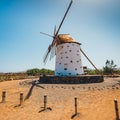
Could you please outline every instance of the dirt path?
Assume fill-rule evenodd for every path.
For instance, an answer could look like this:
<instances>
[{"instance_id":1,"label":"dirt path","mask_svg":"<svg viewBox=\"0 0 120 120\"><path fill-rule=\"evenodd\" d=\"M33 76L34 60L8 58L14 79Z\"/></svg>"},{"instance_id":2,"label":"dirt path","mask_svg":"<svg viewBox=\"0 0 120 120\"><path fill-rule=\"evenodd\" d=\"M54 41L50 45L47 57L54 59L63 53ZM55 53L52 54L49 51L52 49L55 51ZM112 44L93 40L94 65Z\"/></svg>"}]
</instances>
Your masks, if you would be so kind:
<instances>
[{"instance_id":1,"label":"dirt path","mask_svg":"<svg viewBox=\"0 0 120 120\"><path fill-rule=\"evenodd\" d=\"M20 81L21 80L2 82L0 84L0 96L2 95L2 91L5 90L6 92L6 102L4 103L0 103L0 120L71 120L71 117L74 113L74 97L77 97L78 107L78 113L79 113L75 118L74 116L73 120L115 120L115 115L114 104L113 100L116 99L118 100L118 104L120 107L120 87L119 82L120 78L107 78L104 83L91 84L71 85L46 84L42 84L39 86L35 86L34 85L32 89L32 84L28 84L29 82L28 80ZM19 95L21 92L24 93L24 98L28 95L28 91L29 93L31 87L31 94L30 94L28 99L26 99L22 106L18 106L19 104ZM48 110L40 112L43 108L42 107L44 106L43 101L44 95L47 95L47 107L51 108L53 110Z\"/></svg>"}]
</instances>

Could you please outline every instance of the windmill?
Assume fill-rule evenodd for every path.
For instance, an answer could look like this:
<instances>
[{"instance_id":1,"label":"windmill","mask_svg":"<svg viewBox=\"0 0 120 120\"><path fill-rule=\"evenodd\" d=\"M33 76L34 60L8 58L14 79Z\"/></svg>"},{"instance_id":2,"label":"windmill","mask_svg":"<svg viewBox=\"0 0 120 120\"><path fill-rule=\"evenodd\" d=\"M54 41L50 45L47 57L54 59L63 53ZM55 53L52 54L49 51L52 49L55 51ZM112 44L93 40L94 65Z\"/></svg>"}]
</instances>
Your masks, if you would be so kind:
<instances>
[{"instance_id":1,"label":"windmill","mask_svg":"<svg viewBox=\"0 0 120 120\"><path fill-rule=\"evenodd\" d=\"M59 34L59 32L69 10L73 2L72 0L71 0L67 9L59 26L57 30L56 31L56 26L54 29L54 35L52 36L42 32L41 33L49 36L53 38L53 40L51 44L49 45L46 53L44 57L43 62L46 63L49 55L50 55L50 59L52 59L56 54L56 59L55 72L55 76L76 76L82 74L84 74L82 63L81 56L81 51L83 54L95 68L98 71L96 67L94 65L82 50L80 47L81 43L78 42L74 39L68 34Z\"/></svg>"}]
</instances>

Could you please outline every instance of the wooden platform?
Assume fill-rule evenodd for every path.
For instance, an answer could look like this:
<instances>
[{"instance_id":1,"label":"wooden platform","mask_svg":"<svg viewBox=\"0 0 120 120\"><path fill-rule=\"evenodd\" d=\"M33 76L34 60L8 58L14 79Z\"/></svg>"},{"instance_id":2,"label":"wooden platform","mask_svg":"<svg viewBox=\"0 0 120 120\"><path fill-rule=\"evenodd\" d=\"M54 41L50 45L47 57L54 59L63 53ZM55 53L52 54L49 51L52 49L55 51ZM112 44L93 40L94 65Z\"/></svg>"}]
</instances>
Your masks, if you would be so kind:
<instances>
[{"instance_id":1,"label":"wooden platform","mask_svg":"<svg viewBox=\"0 0 120 120\"><path fill-rule=\"evenodd\" d=\"M60 76L62 77L58 76L40 76L39 81L40 83L49 84L80 84L95 83L99 83L104 81L104 77L101 75L93 75L95 76L88 75L90 76L86 75L81 75L83 76Z\"/></svg>"}]
</instances>

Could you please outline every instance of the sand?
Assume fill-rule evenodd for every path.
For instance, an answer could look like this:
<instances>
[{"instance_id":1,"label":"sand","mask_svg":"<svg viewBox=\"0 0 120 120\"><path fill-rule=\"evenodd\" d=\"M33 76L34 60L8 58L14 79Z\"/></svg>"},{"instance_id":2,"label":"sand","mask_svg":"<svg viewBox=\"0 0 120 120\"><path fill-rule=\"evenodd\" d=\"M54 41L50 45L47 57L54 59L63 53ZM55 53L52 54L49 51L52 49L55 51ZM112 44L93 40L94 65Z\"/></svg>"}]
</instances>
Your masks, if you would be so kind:
<instances>
[{"instance_id":1,"label":"sand","mask_svg":"<svg viewBox=\"0 0 120 120\"><path fill-rule=\"evenodd\" d=\"M72 85L50 84L42 84L38 86L33 86L35 87L31 88L32 84L28 83L33 80L17 80L2 82L0 82L0 97L1 95L2 96L2 91L6 91L6 100L4 103L0 102L0 120L72 120L70 119L77 120L115 120L116 117L114 105L114 99L117 99L118 103L118 106L120 106L120 86L119 82L120 78L105 78L105 83L89 84ZM28 99L25 100L21 106L19 106L20 102L20 93L24 93L24 99L27 95ZM77 97L77 113L78 113L74 118L70 118L75 114L74 100L75 97ZM47 95L47 110L43 110L44 105L43 101L44 95ZM31 95L29 94L27 93L31 93ZM1 98L1 102L2 101L2 97Z\"/></svg>"}]
</instances>

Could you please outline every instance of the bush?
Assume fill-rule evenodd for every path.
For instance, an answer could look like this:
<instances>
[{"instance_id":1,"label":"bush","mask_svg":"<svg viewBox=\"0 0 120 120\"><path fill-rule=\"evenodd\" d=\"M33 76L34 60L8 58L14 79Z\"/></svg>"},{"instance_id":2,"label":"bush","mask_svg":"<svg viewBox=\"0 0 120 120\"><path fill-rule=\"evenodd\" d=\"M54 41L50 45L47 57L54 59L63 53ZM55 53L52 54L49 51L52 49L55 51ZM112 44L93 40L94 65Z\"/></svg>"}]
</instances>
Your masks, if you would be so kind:
<instances>
[{"instance_id":1,"label":"bush","mask_svg":"<svg viewBox=\"0 0 120 120\"><path fill-rule=\"evenodd\" d=\"M42 68L44 69L32 68L34 69L30 69L26 71L26 74L29 75L34 76L47 75L53 75L54 73L54 71L52 70L46 69Z\"/></svg>"},{"instance_id":2,"label":"bush","mask_svg":"<svg viewBox=\"0 0 120 120\"><path fill-rule=\"evenodd\" d=\"M115 65L113 60L109 61L111 60L106 60L105 67L103 67L103 73L107 75L111 75L110 74L112 75L114 72L117 65Z\"/></svg>"}]
</instances>

